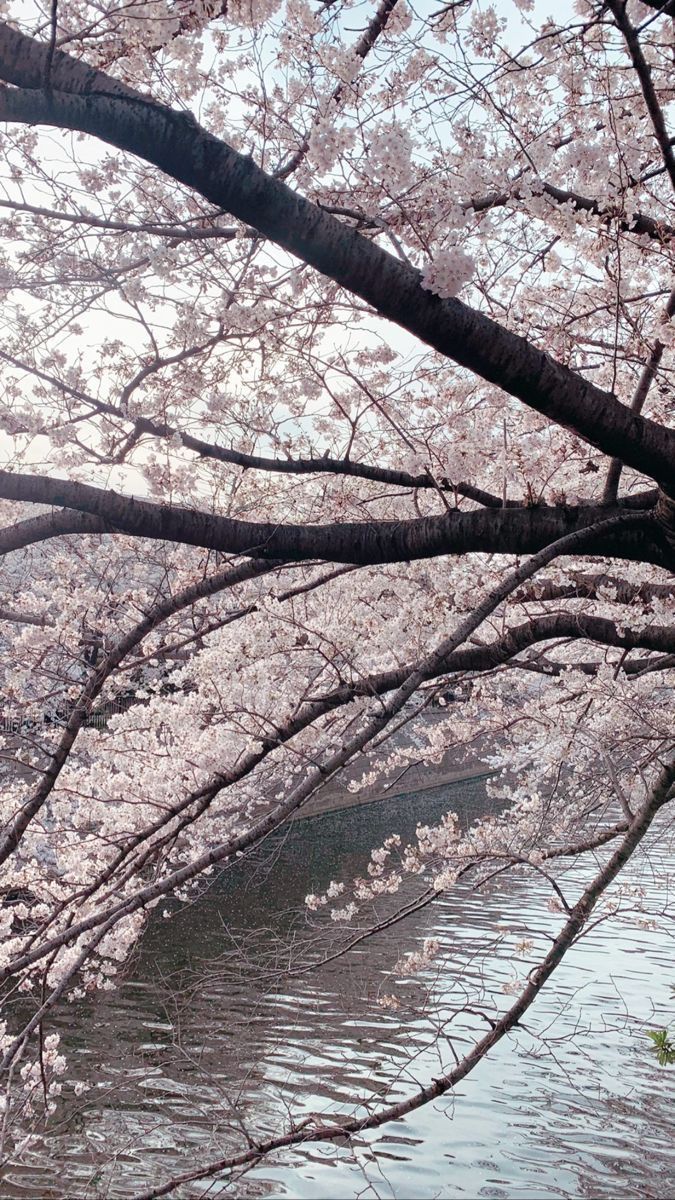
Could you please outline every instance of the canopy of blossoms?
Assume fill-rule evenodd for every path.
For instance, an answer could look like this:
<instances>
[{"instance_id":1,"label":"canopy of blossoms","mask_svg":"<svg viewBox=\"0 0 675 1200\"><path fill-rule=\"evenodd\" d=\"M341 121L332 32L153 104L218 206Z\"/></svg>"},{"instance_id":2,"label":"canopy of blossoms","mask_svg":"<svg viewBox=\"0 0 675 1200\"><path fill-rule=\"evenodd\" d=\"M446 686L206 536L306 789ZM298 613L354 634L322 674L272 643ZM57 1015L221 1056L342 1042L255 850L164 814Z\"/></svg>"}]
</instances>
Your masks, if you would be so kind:
<instances>
[{"instance_id":1,"label":"canopy of blossoms","mask_svg":"<svg viewBox=\"0 0 675 1200\"><path fill-rule=\"evenodd\" d=\"M419 875L420 896L440 895L468 871L486 880L496 863L537 871L560 856L590 856L591 883L560 910L560 933L486 1036L448 1073L352 1125L359 1130L395 1118L450 1090L520 1020L673 793L675 486L674 370L675 21L672 0L584 0L549 11L540 1L130 0L130 4L8 0L0 27L0 284L3 328L0 340L0 608L3 782L0 823L0 978L26 1002L1 1028L6 1154L68 1085L68 1063L48 1031L50 1010L68 997L112 986L155 905L193 896L212 869L253 850L367 748L377 747L378 771L405 770L413 752L388 734L460 679L469 697L426 728L425 764L480 739L490 746L494 796L508 803L503 815L463 830L451 816L404 847L395 834L373 852L368 879L339 878L307 906L365 934L372 899L389 895L392 919L402 883ZM345 1133L329 1122L279 1134L274 1146ZM258 1160L264 1149L201 1166L205 1175ZM422 969L438 948L429 943L409 968Z\"/></svg>"}]
</instances>

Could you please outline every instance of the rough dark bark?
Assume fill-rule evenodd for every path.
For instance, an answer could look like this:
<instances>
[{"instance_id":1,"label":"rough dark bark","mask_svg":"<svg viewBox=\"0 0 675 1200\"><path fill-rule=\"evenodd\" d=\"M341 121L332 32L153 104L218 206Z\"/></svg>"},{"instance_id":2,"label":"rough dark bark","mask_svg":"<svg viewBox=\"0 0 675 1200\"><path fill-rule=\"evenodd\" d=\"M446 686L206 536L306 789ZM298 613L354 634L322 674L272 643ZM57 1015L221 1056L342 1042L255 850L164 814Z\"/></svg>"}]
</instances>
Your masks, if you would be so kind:
<instances>
[{"instance_id":1,"label":"rough dark bark","mask_svg":"<svg viewBox=\"0 0 675 1200\"><path fill-rule=\"evenodd\" d=\"M599 217L601 224L609 224L618 217L618 224L623 232L631 232L637 235L645 234L663 245L675 238L675 228L666 222L657 219L646 213L637 211L625 217L619 214L611 204L603 205L597 199L585 196L573 190L564 189L545 181L536 181L543 193L560 205L570 204L575 211L587 212ZM503 207L511 201L521 200L521 194L517 188L510 192L503 191L491 193L467 202L465 207L480 212Z\"/></svg>"},{"instance_id":2,"label":"rough dark bark","mask_svg":"<svg viewBox=\"0 0 675 1200\"><path fill-rule=\"evenodd\" d=\"M582 640L627 650L643 649L668 654L675 653L675 629L662 626L637 630L619 629L614 621L587 614L553 614L535 618L509 630L501 637L483 646L470 646L453 652L439 665L436 675L463 672L480 672L504 665L536 644L559 639ZM371 675L353 684L338 688L322 698L323 703L338 707L359 696L382 695L398 687L413 669L408 665L398 669Z\"/></svg>"},{"instance_id":3,"label":"rough dark bark","mask_svg":"<svg viewBox=\"0 0 675 1200\"><path fill-rule=\"evenodd\" d=\"M49 505L98 518L95 530L176 542L236 554L289 561L322 560L363 564L373 564L475 552L515 555L535 552L564 536L619 516L623 519L615 532L601 532L586 541L579 553L651 562L665 567L675 562L675 550L669 546L653 514L653 506L632 511L628 506L531 507L455 512L413 520L336 523L321 525L295 525L264 522L254 523L121 495L117 492L70 481L0 471L0 494L2 498ZM64 531L70 531L77 519L62 514Z\"/></svg>"},{"instance_id":4,"label":"rough dark bark","mask_svg":"<svg viewBox=\"0 0 675 1200\"><path fill-rule=\"evenodd\" d=\"M529 587L516 597L519 602L534 601L546 602L572 598L581 599L594 599L606 597L609 591L614 602L628 605L637 600L647 605L653 600L675 600L675 577L671 583L662 584L649 582L639 583L631 582L605 572L590 574L576 573L571 581L563 585L545 580Z\"/></svg>"},{"instance_id":5,"label":"rough dark bark","mask_svg":"<svg viewBox=\"0 0 675 1200\"><path fill-rule=\"evenodd\" d=\"M51 91L67 93L104 92L110 95L137 97L142 95L121 82L57 49L50 56L48 43L44 42L39 43L3 22L0 33L0 76L9 83L26 88L40 90L44 88L45 72L48 61Z\"/></svg>"},{"instance_id":6,"label":"rough dark bark","mask_svg":"<svg viewBox=\"0 0 675 1200\"><path fill-rule=\"evenodd\" d=\"M630 407L633 413L641 413L653 382L656 377L662 358L665 346L658 338L652 347L649 357L643 367ZM604 502L611 503L616 499L623 465L620 458L614 458L609 468L603 496ZM675 314L675 291L672 291L664 311L664 321L670 321Z\"/></svg>"},{"instance_id":7,"label":"rough dark bark","mask_svg":"<svg viewBox=\"0 0 675 1200\"><path fill-rule=\"evenodd\" d=\"M98 517L85 512L79 512L71 509L43 514L17 523L0 530L0 556L53 537L75 534L102 533L106 528L106 523Z\"/></svg>"},{"instance_id":8,"label":"rough dark bark","mask_svg":"<svg viewBox=\"0 0 675 1200\"><path fill-rule=\"evenodd\" d=\"M675 0L642 0L643 3L661 15L675 17Z\"/></svg>"}]
</instances>

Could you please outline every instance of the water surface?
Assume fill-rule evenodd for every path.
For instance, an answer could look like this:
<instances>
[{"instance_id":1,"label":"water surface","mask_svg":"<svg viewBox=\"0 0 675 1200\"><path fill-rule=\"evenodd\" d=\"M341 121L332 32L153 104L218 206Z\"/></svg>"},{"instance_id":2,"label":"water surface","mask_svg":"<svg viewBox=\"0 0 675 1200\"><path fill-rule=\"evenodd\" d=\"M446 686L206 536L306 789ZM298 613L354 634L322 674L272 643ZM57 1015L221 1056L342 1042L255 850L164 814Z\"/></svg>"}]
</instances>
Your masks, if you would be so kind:
<instances>
[{"instance_id":1,"label":"water surface","mask_svg":"<svg viewBox=\"0 0 675 1200\"><path fill-rule=\"evenodd\" d=\"M493 1014L511 1001L502 988L523 977L561 921L545 907L551 887L533 872L500 877L478 893L467 885L342 958L308 973L282 974L303 961L309 935L302 898L325 887L341 866L346 876L362 871L370 849L396 828L405 836L452 806L466 822L487 807L482 782L462 783L306 821L258 854L255 867L222 872L199 900L166 919L158 912L120 989L62 1010L54 1020L74 1064L74 1075L91 1087L81 1100L66 1099L47 1133L6 1176L2 1193L8 1200L107 1197L125 1200L141 1189L243 1144L242 1127L263 1138L291 1119L353 1112L355 1098L392 1100L448 1067L484 1026L479 1017L456 1012L466 1006ZM206 1196L427 1200L481 1196L526 1200L560 1197L664 1197L675 1194L675 1144L671 1099L675 1069L660 1069L650 1051L645 1029L667 1025L675 1009L671 898L666 870L673 849L664 831L656 831L648 850L631 862L622 917L604 920L575 948L518 1029L451 1095L346 1147L308 1146L267 1161L238 1181L188 1185L174 1194L181 1200ZM442 945L437 967L421 976L392 981L392 966L429 936ZM584 880L578 868L559 876L573 900ZM388 993L398 996L399 1012L381 1006Z\"/></svg>"}]
</instances>

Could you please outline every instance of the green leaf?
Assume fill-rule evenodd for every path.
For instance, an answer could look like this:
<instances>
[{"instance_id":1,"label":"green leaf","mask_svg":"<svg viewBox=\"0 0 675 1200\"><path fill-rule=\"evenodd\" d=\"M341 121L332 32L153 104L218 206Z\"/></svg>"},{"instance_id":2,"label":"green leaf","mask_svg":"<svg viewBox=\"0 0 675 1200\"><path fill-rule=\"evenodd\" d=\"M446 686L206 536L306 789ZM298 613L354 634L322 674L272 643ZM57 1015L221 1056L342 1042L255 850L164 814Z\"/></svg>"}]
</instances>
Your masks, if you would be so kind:
<instances>
[{"instance_id":1,"label":"green leaf","mask_svg":"<svg viewBox=\"0 0 675 1200\"><path fill-rule=\"evenodd\" d=\"M669 1032L665 1029L647 1031L647 1035L654 1044L654 1050L657 1056L657 1060L661 1066L666 1066L675 1064L675 1044L670 1039Z\"/></svg>"}]
</instances>

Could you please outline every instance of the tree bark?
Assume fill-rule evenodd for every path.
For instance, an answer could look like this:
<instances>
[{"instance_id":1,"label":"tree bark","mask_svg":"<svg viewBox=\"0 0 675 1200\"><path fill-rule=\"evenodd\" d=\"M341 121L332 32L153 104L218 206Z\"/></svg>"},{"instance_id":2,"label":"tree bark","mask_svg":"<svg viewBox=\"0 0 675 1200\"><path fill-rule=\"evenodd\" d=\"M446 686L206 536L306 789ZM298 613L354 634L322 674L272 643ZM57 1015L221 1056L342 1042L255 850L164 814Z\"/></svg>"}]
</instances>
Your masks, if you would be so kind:
<instances>
[{"instance_id":1,"label":"tree bark","mask_svg":"<svg viewBox=\"0 0 675 1200\"><path fill-rule=\"evenodd\" d=\"M296 525L267 522L254 523L126 496L112 491L72 481L0 471L0 498L50 505L95 517L107 532L170 541L236 554L289 561L323 560L359 564L373 564L475 552L515 555L535 552L564 536L618 516L623 518L615 530L599 532L585 542L578 552L654 563L665 567L675 563L675 549L668 544L651 508L633 511L626 506L532 507L447 512L441 515L408 520ZM60 514L65 532L77 527L77 516Z\"/></svg>"}]
</instances>

